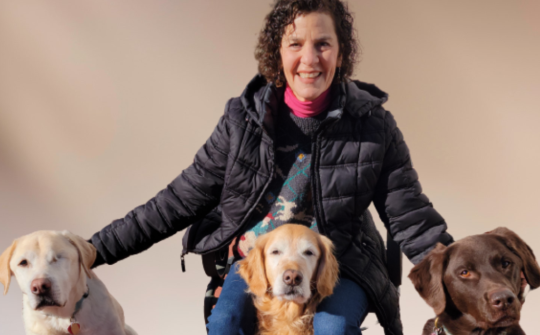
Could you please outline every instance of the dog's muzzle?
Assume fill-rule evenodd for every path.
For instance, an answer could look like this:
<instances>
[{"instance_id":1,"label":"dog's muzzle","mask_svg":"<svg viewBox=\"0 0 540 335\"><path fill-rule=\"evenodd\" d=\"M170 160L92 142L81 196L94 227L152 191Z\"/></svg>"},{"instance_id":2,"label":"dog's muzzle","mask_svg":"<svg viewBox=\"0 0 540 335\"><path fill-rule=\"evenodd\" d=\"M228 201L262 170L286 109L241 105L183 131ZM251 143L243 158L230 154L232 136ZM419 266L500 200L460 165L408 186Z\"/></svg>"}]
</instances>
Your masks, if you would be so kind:
<instances>
[{"instance_id":1,"label":"dog's muzzle","mask_svg":"<svg viewBox=\"0 0 540 335\"><path fill-rule=\"evenodd\" d=\"M55 306L60 306L60 304L53 299L52 294L52 284L50 280L46 278L40 278L38 279L34 279L31 284L31 292L35 295L38 302L37 307L36 305L36 310L44 307Z\"/></svg>"},{"instance_id":2,"label":"dog's muzzle","mask_svg":"<svg viewBox=\"0 0 540 335\"><path fill-rule=\"evenodd\" d=\"M490 292L488 295L488 305L490 309L492 318L491 323L498 327L506 327L519 321L519 313L518 300L515 294L507 288L502 288Z\"/></svg>"},{"instance_id":3,"label":"dog's muzzle","mask_svg":"<svg viewBox=\"0 0 540 335\"><path fill-rule=\"evenodd\" d=\"M37 279L34 279L31 284L31 291L34 295L43 296L50 294L51 288L52 288L52 284L50 280L46 278L41 278Z\"/></svg>"},{"instance_id":4,"label":"dog's muzzle","mask_svg":"<svg viewBox=\"0 0 540 335\"><path fill-rule=\"evenodd\" d=\"M303 288L303 277L302 273L296 270L288 269L283 273L282 280L284 285L282 289L283 294L285 299L290 300L297 300L303 303L308 297L305 296L306 292L305 288Z\"/></svg>"},{"instance_id":5,"label":"dog's muzzle","mask_svg":"<svg viewBox=\"0 0 540 335\"><path fill-rule=\"evenodd\" d=\"M295 270L294 270L289 269L284 272L283 277L283 281L287 286L292 287L300 285L302 283L303 277L301 273Z\"/></svg>"}]
</instances>

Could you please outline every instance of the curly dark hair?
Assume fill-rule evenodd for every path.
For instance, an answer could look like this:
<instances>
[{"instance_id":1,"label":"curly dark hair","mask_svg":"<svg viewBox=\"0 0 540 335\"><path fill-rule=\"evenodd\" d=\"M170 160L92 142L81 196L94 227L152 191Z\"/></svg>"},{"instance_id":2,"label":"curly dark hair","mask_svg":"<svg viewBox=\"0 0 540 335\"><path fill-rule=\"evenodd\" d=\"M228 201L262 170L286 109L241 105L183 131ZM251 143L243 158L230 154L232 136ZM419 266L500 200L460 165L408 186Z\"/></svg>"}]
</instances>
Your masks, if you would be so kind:
<instances>
[{"instance_id":1,"label":"curly dark hair","mask_svg":"<svg viewBox=\"0 0 540 335\"><path fill-rule=\"evenodd\" d=\"M287 26L292 23L297 16L317 12L329 14L332 17L339 43L339 50L342 60L339 80L348 80L352 74L359 55L359 50L356 36L356 32L353 26L353 18L346 4L339 0L277 0L272 11L265 17L265 24L259 35L258 41L255 51L255 57L258 62L258 70L268 81L280 86L285 82L285 77L281 70L281 60L280 49L283 35Z\"/></svg>"}]
</instances>

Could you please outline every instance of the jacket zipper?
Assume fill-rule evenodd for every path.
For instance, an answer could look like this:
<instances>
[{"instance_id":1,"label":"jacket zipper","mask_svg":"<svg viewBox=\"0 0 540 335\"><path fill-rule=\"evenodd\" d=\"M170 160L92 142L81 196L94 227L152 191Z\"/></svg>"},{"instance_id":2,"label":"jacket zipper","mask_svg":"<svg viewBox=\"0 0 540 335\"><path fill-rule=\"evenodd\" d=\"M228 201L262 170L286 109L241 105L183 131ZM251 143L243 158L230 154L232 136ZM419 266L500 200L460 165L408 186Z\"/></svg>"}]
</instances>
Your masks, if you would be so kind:
<instances>
[{"instance_id":1,"label":"jacket zipper","mask_svg":"<svg viewBox=\"0 0 540 335\"><path fill-rule=\"evenodd\" d=\"M326 235L324 224L321 219L322 215L320 211L319 200L319 194L318 183L319 177L317 172L318 168L319 151L320 143L320 138L319 134L316 134L315 148L312 149L313 154L312 158L311 171L312 178L311 179L311 183L313 195L313 203L314 211L317 223L317 227L318 227L322 235Z\"/></svg>"},{"instance_id":2,"label":"jacket zipper","mask_svg":"<svg viewBox=\"0 0 540 335\"><path fill-rule=\"evenodd\" d=\"M315 148L312 148L312 157L311 172L312 178L311 183L313 195L313 204L315 216L317 221L317 225L320 229L320 233L327 236L324 225L322 218L322 213L321 209L322 205L319 204L319 200L321 196L321 192L319 182L320 178L318 172L320 153L320 149L321 135L324 129L333 124L339 121L339 119L336 119L329 122L326 120L321 123L321 125L315 135ZM321 128L324 124L325 128Z\"/></svg>"},{"instance_id":3,"label":"jacket zipper","mask_svg":"<svg viewBox=\"0 0 540 335\"><path fill-rule=\"evenodd\" d=\"M188 253L187 251L183 251L180 257L181 261L181 266L182 272L186 272L185 261L184 257L186 257L184 256Z\"/></svg>"},{"instance_id":4,"label":"jacket zipper","mask_svg":"<svg viewBox=\"0 0 540 335\"><path fill-rule=\"evenodd\" d=\"M317 133L316 138L316 147L313 153L312 175L314 177L312 180L312 189L314 193L313 196L314 201L313 203L318 227L323 228L321 232L325 236L324 225L321 219L322 215L320 206L319 201L320 194L320 190L318 182L319 178L317 168L319 164L320 140L322 131ZM374 296L374 292L370 285L364 280L349 269L346 265L341 265L346 269L349 274L354 277L363 284L363 287L367 289L372 297ZM373 301L376 308L381 314L386 324L388 322L387 317L380 305L378 301ZM337 120L333 121L337 123Z\"/></svg>"}]
</instances>

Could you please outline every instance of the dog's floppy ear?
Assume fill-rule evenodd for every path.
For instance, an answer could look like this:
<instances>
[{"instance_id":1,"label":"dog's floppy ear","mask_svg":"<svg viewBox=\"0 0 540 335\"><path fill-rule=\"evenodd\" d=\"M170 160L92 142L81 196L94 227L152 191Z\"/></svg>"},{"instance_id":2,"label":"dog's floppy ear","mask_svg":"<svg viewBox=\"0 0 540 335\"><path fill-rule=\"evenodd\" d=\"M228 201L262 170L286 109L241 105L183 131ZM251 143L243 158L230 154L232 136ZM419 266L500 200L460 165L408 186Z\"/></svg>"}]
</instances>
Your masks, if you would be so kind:
<instances>
[{"instance_id":1,"label":"dog's floppy ear","mask_svg":"<svg viewBox=\"0 0 540 335\"><path fill-rule=\"evenodd\" d=\"M322 298L331 295L338 279L339 271L339 266L336 258L333 253L333 244L331 240L325 236L320 235L319 243L319 247L321 251L321 254L316 274L316 287L318 292Z\"/></svg>"},{"instance_id":2,"label":"dog's floppy ear","mask_svg":"<svg viewBox=\"0 0 540 335\"><path fill-rule=\"evenodd\" d=\"M89 278L93 278L89 269L90 269L95 261L97 253L95 247L91 244L81 237L70 232L66 230L61 232L62 235L67 238L72 245L74 245L78 252L79 256L79 260L82 267Z\"/></svg>"},{"instance_id":3,"label":"dog's floppy ear","mask_svg":"<svg viewBox=\"0 0 540 335\"><path fill-rule=\"evenodd\" d=\"M251 292L257 296L263 296L266 292L268 288L268 282L266 277L264 249L268 238L268 234L265 234L257 238L254 248L249 252L247 257L239 262L240 266L238 272L248 285Z\"/></svg>"},{"instance_id":4,"label":"dog's floppy ear","mask_svg":"<svg viewBox=\"0 0 540 335\"><path fill-rule=\"evenodd\" d=\"M17 244L17 240L15 240L10 247L7 248L0 256L0 281L4 286L4 295L6 295L8 291L10 284L12 273L9 264L12 256Z\"/></svg>"},{"instance_id":5,"label":"dog's floppy ear","mask_svg":"<svg viewBox=\"0 0 540 335\"><path fill-rule=\"evenodd\" d=\"M426 301L428 305L432 307L437 315L441 314L444 310L446 305L446 299L443 284L443 277L444 265L447 247L440 243L438 243L434 249L419 263L411 270L409 277L421 297Z\"/></svg>"},{"instance_id":6,"label":"dog's floppy ear","mask_svg":"<svg viewBox=\"0 0 540 335\"><path fill-rule=\"evenodd\" d=\"M501 236L506 246L514 253L520 257L523 262L523 271L527 281L531 287L532 290L540 286L540 267L531 248L514 232L504 227L500 227L487 233L490 234Z\"/></svg>"}]
</instances>

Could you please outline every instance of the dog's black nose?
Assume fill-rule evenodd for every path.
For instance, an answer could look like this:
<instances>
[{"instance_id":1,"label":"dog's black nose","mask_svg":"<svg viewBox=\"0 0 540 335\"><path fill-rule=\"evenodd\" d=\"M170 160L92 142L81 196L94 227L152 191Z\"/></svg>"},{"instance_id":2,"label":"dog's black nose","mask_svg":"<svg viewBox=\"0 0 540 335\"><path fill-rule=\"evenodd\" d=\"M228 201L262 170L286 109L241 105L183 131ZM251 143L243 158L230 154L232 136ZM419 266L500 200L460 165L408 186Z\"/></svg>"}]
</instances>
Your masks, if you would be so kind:
<instances>
[{"instance_id":1,"label":"dog's black nose","mask_svg":"<svg viewBox=\"0 0 540 335\"><path fill-rule=\"evenodd\" d=\"M44 295L49 293L51 289L52 284L49 279L41 278L39 279L34 279L31 284L31 290L33 294L38 295Z\"/></svg>"},{"instance_id":2,"label":"dog's black nose","mask_svg":"<svg viewBox=\"0 0 540 335\"><path fill-rule=\"evenodd\" d=\"M303 279L302 274L295 270L294 270L289 269L284 272L283 276L283 280L286 285L293 286L297 286L301 284Z\"/></svg>"},{"instance_id":3,"label":"dog's black nose","mask_svg":"<svg viewBox=\"0 0 540 335\"><path fill-rule=\"evenodd\" d=\"M500 289L498 290L490 293L489 300L492 306L496 309L505 309L509 307L513 304L516 299L516 297L513 292L512 292L508 289Z\"/></svg>"}]
</instances>

